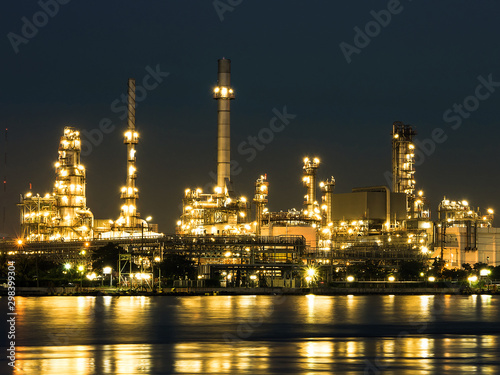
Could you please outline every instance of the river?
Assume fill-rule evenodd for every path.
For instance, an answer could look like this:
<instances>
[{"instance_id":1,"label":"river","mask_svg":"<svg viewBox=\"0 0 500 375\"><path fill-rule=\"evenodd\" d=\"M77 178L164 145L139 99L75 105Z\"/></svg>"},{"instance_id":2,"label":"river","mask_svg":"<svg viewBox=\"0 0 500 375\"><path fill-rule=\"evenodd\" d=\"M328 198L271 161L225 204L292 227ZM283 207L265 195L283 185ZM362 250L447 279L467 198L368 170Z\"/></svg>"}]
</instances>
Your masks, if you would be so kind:
<instances>
[{"instance_id":1,"label":"river","mask_svg":"<svg viewBox=\"0 0 500 375\"><path fill-rule=\"evenodd\" d=\"M294 296L281 295L267 296L140 296L16 297L16 357L14 374L63 375L115 374L401 374L500 374L500 297L487 295L401 296L318 296L314 295ZM2 374L12 373L4 354L0 361ZM7 316L2 321L2 347L7 341ZM7 312L7 299L3 296L0 300L2 311Z\"/></svg>"}]
</instances>

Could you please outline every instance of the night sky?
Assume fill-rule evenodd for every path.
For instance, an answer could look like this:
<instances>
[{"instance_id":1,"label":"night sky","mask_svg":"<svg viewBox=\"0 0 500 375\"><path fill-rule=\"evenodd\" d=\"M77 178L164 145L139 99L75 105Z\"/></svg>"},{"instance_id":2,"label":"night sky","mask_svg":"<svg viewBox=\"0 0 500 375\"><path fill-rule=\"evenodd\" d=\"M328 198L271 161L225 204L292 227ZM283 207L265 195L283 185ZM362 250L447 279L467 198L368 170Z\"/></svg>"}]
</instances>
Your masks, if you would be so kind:
<instances>
[{"instance_id":1,"label":"night sky","mask_svg":"<svg viewBox=\"0 0 500 375\"><path fill-rule=\"evenodd\" d=\"M417 142L428 149L417 158L417 187L427 192L434 218L441 198L466 199L474 206L500 208L498 163L499 155L498 104L500 100L500 53L498 48L500 3L493 1L275 1L238 0L168 1L105 1L59 0L58 10L51 0L42 8L43 1L8 1L0 14L2 78L0 87L1 177L7 180L6 189L1 191L0 233L19 234L19 216L16 204L32 183L34 193L52 192L58 143L64 126L73 126L97 137L88 146L81 162L87 167L87 203L96 218L118 218L120 205L119 190L125 181L126 149L122 142L126 121L122 117L120 98L126 91L128 77L135 77L138 87L151 71L157 71L157 81L147 81L150 88L137 104L136 125L141 137L137 148L139 200L138 207L143 217L151 215L163 233L173 233L185 187L204 187L213 182L210 172L216 172L216 103L211 96L217 80L217 59L224 57L232 59L232 84L237 98L231 104L232 159L239 164L233 177L235 190L251 199L255 179L266 172L270 183L270 210L301 209L304 192L301 184L302 160L305 155L321 157L318 178L336 177L336 193L348 192L354 187L388 184L385 174L391 167L391 131L394 120L413 125L418 133ZM285 106L290 120L279 132L268 130L276 112L283 112ZM249 136L258 138L258 146L249 146ZM105 122L108 133L96 131ZM25 22L42 25L35 30Z\"/></svg>"}]
</instances>

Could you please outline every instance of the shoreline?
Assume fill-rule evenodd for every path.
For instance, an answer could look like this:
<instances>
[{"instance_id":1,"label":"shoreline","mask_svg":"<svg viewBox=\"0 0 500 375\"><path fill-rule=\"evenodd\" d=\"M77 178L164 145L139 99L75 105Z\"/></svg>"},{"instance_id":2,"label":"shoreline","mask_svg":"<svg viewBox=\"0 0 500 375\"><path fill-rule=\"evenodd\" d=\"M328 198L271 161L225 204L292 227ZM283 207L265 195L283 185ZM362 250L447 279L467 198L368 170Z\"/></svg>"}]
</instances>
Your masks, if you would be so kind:
<instances>
[{"instance_id":1,"label":"shoreline","mask_svg":"<svg viewBox=\"0 0 500 375\"><path fill-rule=\"evenodd\" d=\"M316 288L205 288L165 288L160 292L125 290L120 290L112 288L81 288L75 287L71 288L55 287L18 287L16 290L16 296L30 297L35 296L96 296L100 295L105 296L210 296L223 295L227 296L236 295L306 295L310 294L317 295L341 296L352 295L470 295L475 294L500 295L499 291L477 290L464 291L457 287L443 288L426 287L414 288L360 288L356 287ZM8 295L2 291L1 296Z\"/></svg>"}]
</instances>

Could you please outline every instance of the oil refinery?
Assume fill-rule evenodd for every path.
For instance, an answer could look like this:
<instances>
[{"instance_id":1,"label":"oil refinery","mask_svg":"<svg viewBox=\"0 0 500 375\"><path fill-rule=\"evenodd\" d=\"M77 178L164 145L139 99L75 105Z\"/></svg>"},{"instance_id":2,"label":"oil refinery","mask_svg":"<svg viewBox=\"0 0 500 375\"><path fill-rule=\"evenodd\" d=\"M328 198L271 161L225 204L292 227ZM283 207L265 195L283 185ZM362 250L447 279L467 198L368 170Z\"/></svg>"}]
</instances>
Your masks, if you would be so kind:
<instances>
[{"instance_id":1,"label":"oil refinery","mask_svg":"<svg viewBox=\"0 0 500 375\"><path fill-rule=\"evenodd\" d=\"M199 186L187 187L179 198L182 203L182 212L176 223L175 234L166 235L140 215L138 202L140 181L136 163L139 134L135 125L135 79L128 80L128 115L124 138L126 162L125 183L119 190L121 202L116 213L108 218L95 218L86 197L86 170L81 161L81 142L79 129L68 126L63 129L58 149L53 192L43 195L30 191L23 194L19 201L21 236L8 254L42 254L64 262L78 262L88 267L89 257L81 248L93 250L111 241L127 249L118 264L120 284L132 283L134 277L130 265L140 263L142 272L154 276L154 265L170 252L184 255L196 262L198 272L197 285L222 274L225 283L240 286L258 278L264 285L297 287L296 278L307 267L319 268L327 281L337 280L340 274L347 275L347 266L369 262L392 271L403 261L437 261L447 268L460 268L463 263L482 263L497 265L500 254L500 230L491 226L495 215L492 208L482 211L465 201L452 201L444 197L437 210L438 220L432 220L431 211L422 189L417 188L415 161L415 128L397 120L392 126L392 186L376 186L354 187L350 193L335 193L336 180L330 171L327 179L319 180L318 172L329 164L315 155L303 157L302 178L304 193L302 208L271 213L267 204L273 195L272 182L265 174L255 176L254 197L236 195L230 167L231 153L231 101L237 97L231 85L231 59L218 59L217 84L213 90L213 98L217 103L217 172L216 185L213 191L204 191Z\"/></svg>"}]
</instances>

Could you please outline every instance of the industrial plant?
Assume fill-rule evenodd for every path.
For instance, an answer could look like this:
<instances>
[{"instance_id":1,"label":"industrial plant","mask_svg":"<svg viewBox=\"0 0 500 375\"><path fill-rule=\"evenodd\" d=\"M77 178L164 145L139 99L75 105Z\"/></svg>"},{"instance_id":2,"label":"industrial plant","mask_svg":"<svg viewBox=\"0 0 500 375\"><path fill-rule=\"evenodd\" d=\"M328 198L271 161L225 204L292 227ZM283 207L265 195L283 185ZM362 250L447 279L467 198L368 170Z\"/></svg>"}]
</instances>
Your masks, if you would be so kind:
<instances>
[{"instance_id":1,"label":"industrial plant","mask_svg":"<svg viewBox=\"0 0 500 375\"><path fill-rule=\"evenodd\" d=\"M231 59L219 59L217 82L212 97L217 103L217 181L213 191L203 191L204 180L197 186L186 187L182 196L182 212L176 223L174 234L164 234L147 218L141 217L138 204L140 182L136 162L139 135L135 126L135 79L128 80L128 117L124 137L126 163L125 184L119 189L121 204L116 213L108 218L95 218L91 210L92 202L87 202L85 168L81 161L81 143L79 130L69 126L63 129L59 145L52 192L43 195L30 191L22 194L19 200L21 237L12 242L8 254L46 256L63 263L83 265L90 273L89 253L110 242L122 246L124 250L115 269L121 287L136 285L139 279L152 287L157 265L167 253L183 255L195 262L198 274L196 280L178 280L177 286L203 286L206 280L217 280L223 285L242 286L255 285L281 287L299 287L311 282L306 270L314 268L326 282L346 280L349 267L372 264L394 275L402 262L420 261L429 265L433 262L445 268L460 268L463 263L497 265L500 254L500 230L492 226L494 215L493 209L481 210L465 201L443 199L437 210L437 220L433 220L423 189L418 188L415 165L415 128L400 121L394 121L388 145L392 143L392 186L375 186L353 187L351 193L335 193L335 176L319 181L318 170L329 167L327 162L312 154L303 158L302 177L304 192L302 208L276 212L269 211L268 202L272 197L272 182L265 174L256 176L253 197L236 195L230 167L231 154L231 101L237 97L231 85ZM132 265L140 265L140 273L134 273ZM167 232L173 232L173 228L161 228Z\"/></svg>"}]
</instances>

